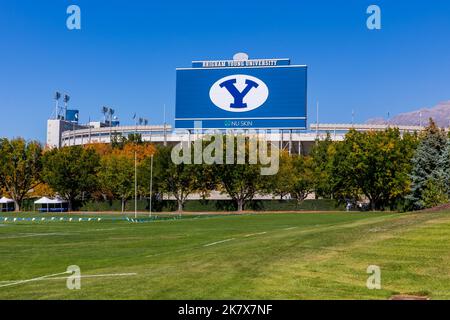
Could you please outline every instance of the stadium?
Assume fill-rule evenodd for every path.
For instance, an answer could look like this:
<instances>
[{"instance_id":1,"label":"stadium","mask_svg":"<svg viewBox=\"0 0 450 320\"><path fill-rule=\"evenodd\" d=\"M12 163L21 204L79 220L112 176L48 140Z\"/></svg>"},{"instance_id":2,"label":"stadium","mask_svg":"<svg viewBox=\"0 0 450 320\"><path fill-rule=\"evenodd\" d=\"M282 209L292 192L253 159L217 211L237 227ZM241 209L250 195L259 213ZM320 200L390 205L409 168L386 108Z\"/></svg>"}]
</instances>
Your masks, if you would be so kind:
<instances>
[{"instance_id":1,"label":"stadium","mask_svg":"<svg viewBox=\"0 0 450 320\"><path fill-rule=\"evenodd\" d=\"M318 123L319 113L317 109L316 123L311 123L308 130L306 122L307 107L306 102L307 89L306 66L291 65L291 59L249 59L247 54L239 53L230 60L192 61L192 68L177 68L177 94L175 126L165 123L158 125L146 125L147 119L135 119L135 125L120 125L120 121L113 116L114 110L104 107L102 111L104 120L82 124L78 122L79 110L72 110L68 108L69 97L64 97L64 107L59 107L58 100L62 97L58 92L55 96L56 104L54 117L47 121L47 136L46 145L50 148L97 143L110 143L113 138L126 137L131 134L139 134L143 141L166 145L174 145L180 142L202 137L205 130L216 129L231 132L238 130L244 133L249 130L256 129L264 133L270 131L266 139L280 143L282 149L294 154L307 154L316 140L325 138L328 134L335 141L341 141L349 130L366 131L382 131L390 127L396 127L402 132L418 132L424 129L424 126L379 124L336 123ZM209 91L214 82L224 75L245 73L250 76L262 73L270 87L270 98L257 110L224 108L210 100ZM282 82L291 80L291 76L298 83L299 87L283 88ZM304 74L300 77L285 70L304 70ZM201 123L201 129L195 128L196 121ZM256 99L251 95L248 99Z\"/></svg>"}]
</instances>

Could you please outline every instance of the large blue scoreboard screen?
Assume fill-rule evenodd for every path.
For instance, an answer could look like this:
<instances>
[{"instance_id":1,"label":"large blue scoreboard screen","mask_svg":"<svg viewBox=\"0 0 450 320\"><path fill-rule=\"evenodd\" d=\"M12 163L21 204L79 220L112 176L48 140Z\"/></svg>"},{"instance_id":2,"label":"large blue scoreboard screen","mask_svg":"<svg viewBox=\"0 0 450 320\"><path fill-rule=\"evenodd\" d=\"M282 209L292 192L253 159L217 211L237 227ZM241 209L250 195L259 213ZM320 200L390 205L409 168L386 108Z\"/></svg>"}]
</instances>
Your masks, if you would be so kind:
<instances>
[{"instance_id":1,"label":"large blue scoreboard screen","mask_svg":"<svg viewBox=\"0 0 450 320\"><path fill-rule=\"evenodd\" d=\"M178 68L176 72L176 101L175 128L193 129L199 125L197 121L201 121L201 128L228 129L238 129L253 128L262 129L267 128L306 129L307 102L307 67L303 65L291 65L289 59L247 59L241 60L194 61L191 68Z\"/></svg>"}]
</instances>

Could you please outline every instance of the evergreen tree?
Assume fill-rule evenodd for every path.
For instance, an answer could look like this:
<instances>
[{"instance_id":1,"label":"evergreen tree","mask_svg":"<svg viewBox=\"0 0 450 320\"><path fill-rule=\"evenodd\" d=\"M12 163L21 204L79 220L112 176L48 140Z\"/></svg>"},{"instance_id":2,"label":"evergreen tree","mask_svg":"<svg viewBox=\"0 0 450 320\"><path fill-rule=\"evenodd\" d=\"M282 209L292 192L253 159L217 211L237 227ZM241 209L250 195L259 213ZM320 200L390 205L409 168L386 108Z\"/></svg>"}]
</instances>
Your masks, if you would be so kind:
<instances>
[{"instance_id":1,"label":"evergreen tree","mask_svg":"<svg viewBox=\"0 0 450 320\"><path fill-rule=\"evenodd\" d=\"M432 187L433 190L429 190L434 181L441 185L441 180L439 171L442 160L443 162L442 156L446 147L447 139L445 132L437 127L434 121L431 118L429 125L425 130L421 137L419 145L413 157L412 162L413 168L410 176L411 180L411 191L407 198L410 207L415 210L422 209L428 206L436 205L435 201L425 201L425 199L437 198L441 199L443 198L429 193L441 193L440 188Z\"/></svg>"},{"instance_id":2,"label":"evergreen tree","mask_svg":"<svg viewBox=\"0 0 450 320\"><path fill-rule=\"evenodd\" d=\"M447 138L445 146L441 155L438 162L438 170L436 176L437 180L439 180L440 184L443 188L445 194L450 195L450 139L448 138Z\"/></svg>"}]
</instances>

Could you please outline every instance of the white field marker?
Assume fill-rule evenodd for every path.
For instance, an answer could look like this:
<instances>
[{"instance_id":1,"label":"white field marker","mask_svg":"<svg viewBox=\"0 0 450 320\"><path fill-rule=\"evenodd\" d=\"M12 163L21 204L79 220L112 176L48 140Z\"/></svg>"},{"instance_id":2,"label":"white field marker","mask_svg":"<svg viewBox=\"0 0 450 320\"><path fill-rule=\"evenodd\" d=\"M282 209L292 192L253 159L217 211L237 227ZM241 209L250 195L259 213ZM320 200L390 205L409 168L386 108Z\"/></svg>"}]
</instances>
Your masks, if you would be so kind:
<instances>
[{"instance_id":1,"label":"white field marker","mask_svg":"<svg viewBox=\"0 0 450 320\"><path fill-rule=\"evenodd\" d=\"M232 238L224 240L211 243L203 245L205 246L203 247L206 247L222 243L231 241L235 239L236 238Z\"/></svg>"},{"instance_id":2,"label":"white field marker","mask_svg":"<svg viewBox=\"0 0 450 320\"><path fill-rule=\"evenodd\" d=\"M66 270L65 272L54 274L43 276L35 278L25 280L21 280L13 282L8 283L6 284L0 285L0 288L3 287L11 286L25 283L29 282L42 280L51 277L69 273Z\"/></svg>"},{"instance_id":3,"label":"white field marker","mask_svg":"<svg viewBox=\"0 0 450 320\"><path fill-rule=\"evenodd\" d=\"M246 235L243 237L249 237L253 236L266 234L268 232L261 232L259 233L255 233Z\"/></svg>"},{"instance_id":4,"label":"white field marker","mask_svg":"<svg viewBox=\"0 0 450 320\"><path fill-rule=\"evenodd\" d=\"M57 277L61 275L71 273L66 271L61 273L49 275L44 276L36 278L24 280L6 281L0 281L0 288L10 286L17 285L29 282L37 281L52 280L63 280L69 278L67 277ZM80 275L80 278L87 278L108 277L113 277L134 276L138 274L136 273L119 273L117 274L104 274L84 275Z\"/></svg>"}]
</instances>

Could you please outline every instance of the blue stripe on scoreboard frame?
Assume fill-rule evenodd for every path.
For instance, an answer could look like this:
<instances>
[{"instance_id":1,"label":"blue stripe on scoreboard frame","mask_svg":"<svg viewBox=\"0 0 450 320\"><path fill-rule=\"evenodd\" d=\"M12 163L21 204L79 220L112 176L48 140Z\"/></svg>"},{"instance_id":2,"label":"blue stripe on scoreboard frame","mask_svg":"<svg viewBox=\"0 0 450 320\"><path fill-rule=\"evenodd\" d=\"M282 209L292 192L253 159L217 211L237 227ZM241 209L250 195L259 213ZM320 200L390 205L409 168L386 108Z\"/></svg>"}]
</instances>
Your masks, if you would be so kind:
<instances>
[{"instance_id":1,"label":"blue stripe on scoreboard frame","mask_svg":"<svg viewBox=\"0 0 450 320\"><path fill-rule=\"evenodd\" d=\"M252 129L265 128L306 129L307 111L307 67L303 65L290 65L290 59L270 59L268 60L248 60L235 64L239 67L230 67L232 60L208 62L193 61L193 68L177 68L175 127L182 129L195 129L195 121L201 121L201 127L205 129ZM274 61L272 66L259 66L265 63L268 65ZM224 65L227 67L215 67Z\"/></svg>"}]
</instances>

